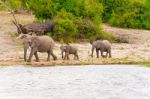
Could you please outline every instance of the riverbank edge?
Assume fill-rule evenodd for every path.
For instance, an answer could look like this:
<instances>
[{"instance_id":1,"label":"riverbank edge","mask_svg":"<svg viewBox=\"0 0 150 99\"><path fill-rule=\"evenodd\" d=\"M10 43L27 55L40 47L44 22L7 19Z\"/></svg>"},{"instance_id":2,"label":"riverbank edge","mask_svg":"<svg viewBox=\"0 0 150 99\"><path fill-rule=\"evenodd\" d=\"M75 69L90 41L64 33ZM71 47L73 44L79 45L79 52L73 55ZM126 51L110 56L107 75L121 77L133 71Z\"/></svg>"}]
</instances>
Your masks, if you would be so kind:
<instances>
[{"instance_id":1,"label":"riverbank edge","mask_svg":"<svg viewBox=\"0 0 150 99\"><path fill-rule=\"evenodd\" d=\"M42 61L42 60L39 62L35 62L35 60L34 60L31 62L24 62L23 60L19 60L9 61L10 60L4 61L0 61L0 67L7 66L23 65L35 67L50 66L73 66L84 65L82 66L87 65L112 65L117 64L122 65L126 64L127 65L134 65L132 64L137 65L135 64L143 65L149 67L150 67L150 60L141 60L137 61L136 59L136 61L132 60L128 60L123 58L122 59L116 58L112 58L110 59L100 59L84 60L55 60L57 61L52 60L48 62L46 61Z\"/></svg>"}]
</instances>

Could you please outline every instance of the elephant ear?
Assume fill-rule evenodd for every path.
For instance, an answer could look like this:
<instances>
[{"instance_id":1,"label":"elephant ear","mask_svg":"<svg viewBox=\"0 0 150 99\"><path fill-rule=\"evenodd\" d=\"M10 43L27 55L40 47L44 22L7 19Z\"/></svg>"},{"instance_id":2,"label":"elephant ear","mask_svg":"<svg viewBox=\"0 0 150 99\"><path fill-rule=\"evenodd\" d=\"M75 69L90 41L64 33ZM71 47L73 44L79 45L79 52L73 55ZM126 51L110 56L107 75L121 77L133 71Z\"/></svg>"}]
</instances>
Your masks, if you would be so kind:
<instances>
[{"instance_id":1,"label":"elephant ear","mask_svg":"<svg viewBox=\"0 0 150 99\"><path fill-rule=\"evenodd\" d=\"M34 37L32 37L31 42L31 47L35 48L39 46L40 45L40 41L38 37L36 36Z\"/></svg>"},{"instance_id":2,"label":"elephant ear","mask_svg":"<svg viewBox=\"0 0 150 99\"><path fill-rule=\"evenodd\" d=\"M90 44L92 45L94 41L95 40L90 40Z\"/></svg>"},{"instance_id":3,"label":"elephant ear","mask_svg":"<svg viewBox=\"0 0 150 99\"><path fill-rule=\"evenodd\" d=\"M63 45L62 49L65 50L67 50L67 45Z\"/></svg>"}]
</instances>

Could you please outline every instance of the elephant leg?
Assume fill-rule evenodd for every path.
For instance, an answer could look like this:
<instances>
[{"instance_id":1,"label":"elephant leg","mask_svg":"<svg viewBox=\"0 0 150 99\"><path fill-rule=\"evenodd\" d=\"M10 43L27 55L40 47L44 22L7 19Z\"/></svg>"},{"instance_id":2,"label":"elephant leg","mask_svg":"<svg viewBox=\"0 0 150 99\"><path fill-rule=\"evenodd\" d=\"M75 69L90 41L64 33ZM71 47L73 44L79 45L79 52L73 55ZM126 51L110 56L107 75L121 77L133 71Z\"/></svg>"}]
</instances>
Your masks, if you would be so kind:
<instances>
[{"instance_id":1,"label":"elephant leg","mask_svg":"<svg viewBox=\"0 0 150 99\"><path fill-rule=\"evenodd\" d=\"M27 55L27 48L24 48L24 61L27 61L27 57L26 59Z\"/></svg>"},{"instance_id":2,"label":"elephant leg","mask_svg":"<svg viewBox=\"0 0 150 99\"><path fill-rule=\"evenodd\" d=\"M39 58L37 52L37 50L34 54L37 62L39 62Z\"/></svg>"},{"instance_id":3,"label":"elephant leg","mask_svg":"<svg viewBox=\"0 0 150 99\"><path fill-rule=\"evenodd\" d=\"M65 60L66 58L66 51L62 59Z\"/></svg>"},{"instance_id":4,"label":"elephant leg","mask_svg":"<svg viewBox=\"0 0 150 99\"><path fill-rule=\"evenodd\" d=\"M24 61L27 61L27 50L29 47L29 43L28 42L24 42Z\"/></svg>"},{"instance_id":5,"label":"elephant leg","mask_svg":"<svg viewBox=\"0 0 150 99\"><path fill-rule=\"evenodd\" d=\"M74 54L74 61L76 58L76 54Z\"/></svg>"},{"instance_id":6,"label":"elephant leg","mask_svg":"<svg viewBox=\"0 0 150 99\"><path fill-rule=\"evenodd\" d=\"M68 52L65 52L64 61L66 59L67 55L66 53Z\"/></svg>"},{"instance_id":7,"label":"elephant leg","mask_svg":"<svg viewBox=\"0 0 150 99\"><path fill-rule=\"evenodd\" d=\"M79 60L79 57L77 52L76 55L77 60Z\"/></svg>"},{"instance_id":8,"label":"elephant leg","mask_svg":"<svg viewBox=\"0 0 150 99\"><path fill-rule=\"evenodd\" d=\"M30 54L28 61L29 62L31 62L32 57L36 51L32 48Z\"/></svg>"},{"instance_id":9,"label":"elephant leg","mask_svg":"<svg viewBox=\"0 0 150 99\"><path fill-rule=\"evenodd\" d=\"M105 56L103 54L103 50L101 50L101 55L104 59Z\"/></svg>"},{"instance_id":10,"label":"elephant leg","mask_svg":"<svg viewBox=\"0 0 150 99\"><path fill-rule=\"evenodd\" d=\"M92 46L92 50L91 57L93 57L94 46L93 48Z\"/></svg>"},{"instance_id":11,"label":"elephant leg","mask_svg":"<svg viewBox=\"0 0 150 99\"><path fill-rule=\"evenodd\" d=\"M52 55L53 59L53 60L57 60L57 56L55 55L54 54L52 49L50 49L50 54Z\"/></svg>"},{"instance_id":12,"label":"elephant leg","mask_svg":"<svg viewBox=\"0 0 150 99\"><path fill-rule=\"evenodd\" d=\"M106 59L108 56L108 50L106 53Z\"/></svg>"},{"instance_id":13,"label":"elephant leg","mask_svg":"<svg viewBox=\"0 0 150 99\"><path fill-rule=\"evenodd\" d=\"M65 52L65 58L64 59L68 58L66 59L69 60L69 53L67 52Z\"/></svg>"},{"instance_id":14,"label":"elephant leg","mask_svg":"<svg viewBox=\"0 0 150 99\"><path fill-rule=\"evenodd\" d=\"M50 61L50 52L46 52L48 53L48 56L47 61Z\"/></svg>"},{"instance_id":15,"label":"elephant leg","mask_svg":"<svg viewBox=\"0 0 150 99\"><path fill-rule=\"evenodd\" d=\"M109 58L113 57L111 55L111 50L109 50Z\"/></svg>"},{"instance_id":16,"label":"elephant leg","mask_svg":"<svg viewBox=\"0 0 150 99\"><path fill-rule=\"evenodd\" d=\"M63 60L64 56L63 53L65 52L61 51L62 58Z\"/></svg>"},{"instance_id":17,"label":"elephant leg","mask_svg":"<svg viewBox=\"0 0 150 99\"><path fill-rule=\"evenodd\" d=\"M76 52L74 55L74 60L77 59L78 61L79 57L78 59L78 54Z\"/></svg>"},{"instance_id":18,"label":"elephant leg","mask_svg":"<svg viewBox=\"0 0 150 99\"><path fill-rule=\"evenodd\" d=\"M69 60L69 53L67 53L67 60Z\"/></svg>"},{"instance_id":19,"label":"elephant leg","mask_svg":"<svg viewBox=\"0 0 150 99\"><path fill-rule=\"evenodd\" d=\"M99 51L100 50L96 49L97 58L99 58Z\"/></svg>"}]
</instances>

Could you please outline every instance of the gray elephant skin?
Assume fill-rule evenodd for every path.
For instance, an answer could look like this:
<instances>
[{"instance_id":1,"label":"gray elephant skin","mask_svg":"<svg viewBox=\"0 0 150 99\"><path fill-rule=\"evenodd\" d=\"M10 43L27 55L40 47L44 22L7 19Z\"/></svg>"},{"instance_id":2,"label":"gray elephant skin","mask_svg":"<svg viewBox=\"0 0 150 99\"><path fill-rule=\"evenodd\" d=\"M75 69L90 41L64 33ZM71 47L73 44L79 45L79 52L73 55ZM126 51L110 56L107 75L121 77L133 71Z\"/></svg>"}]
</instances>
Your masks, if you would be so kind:
<instances>
[{"instance_id":1,"label":"gray elephant skin","mask_svg":"<svg viewBox=\"0 0 150 99\"><path fill-rule=\"evenodd\" d=\"M73 54L74 55L74 59L79 59L78 52L77 53L77 48L74 46L72 46L68 44L64 45L62 45L60 46L62 57L62 59L69 59L69 54ZM65 57L64 55L65 52Z\"/></svg>"},{"instance_id":2,"label":"gray elephant skin","mask_svg":"<svg viewBox=\"0 0 150 99\"><path fill-rule=\"evenodd\" d=\"M24 33L22 34L28 34L29 32L33 32L37 34L35 35L42 35L47 33L48 32L53 32L54 31L55 23L51 21L48 21L44 23L32 23L24 25L20 24L17 25L18 24L14 23L15 24L17 28L18 34Z\"/></svg>"},{"instance_id":3,"label":"gray elephant skin","mask_svg":"<svg viewBox=\"0 0 150 99\"><path fill-rule=\"evenodd\" d=\"M96 50L97 58L99 58L99 50L101 53L102 58L103 57L107 57L109 53L109 58L113 57L111 55L111 43L107 40L95 40L97 41L93 41L89 42L92 44L92 51L91 55L93 58L93 52L95 48ZM106 52L106 55L103 55L104 52Z\"/></svg>"},{"instance_id":4,"label":"gray elephant skin","mask_svg":"<svg viewBox=\"0 0 150 99\"><path fill-rule=\"evenodd\" d=\"M53 39L51 37L47 36L31 36L27 34L21 34L23 35L19 37L24 39L24 60L30 62L31 62L33 54L35 57L37 62L38 60L39 62L39 58L37 52L47 52L48 54L47 62L48 61L50 61L50 56L51 54L54 60L58 59L57 58L54 54L53 52L53 48L55 43ZM26 56L27 56L27 50L30 46L31 49L31 53L30 51L29 59L27 60Z\"/></svg>"}]
</instances>

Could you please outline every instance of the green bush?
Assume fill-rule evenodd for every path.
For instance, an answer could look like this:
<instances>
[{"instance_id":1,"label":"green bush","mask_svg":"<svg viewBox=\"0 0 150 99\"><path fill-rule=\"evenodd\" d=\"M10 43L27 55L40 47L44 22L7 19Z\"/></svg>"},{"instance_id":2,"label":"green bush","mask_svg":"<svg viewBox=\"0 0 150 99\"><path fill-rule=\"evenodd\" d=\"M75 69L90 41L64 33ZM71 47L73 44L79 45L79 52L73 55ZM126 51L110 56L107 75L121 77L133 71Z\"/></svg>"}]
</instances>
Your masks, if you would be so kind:
<instances>
[{"instance_id":1,"label":"green bush","mask_svg":"<svg viewBox=\"0 0 150 99\"><path fill-rule=\"evenodd\" d=\"M64 11L70 13L74 16L74 19L70 19L74 24L75 20L81 20L81 23L85 23L82 21L87 20L89 20L94 26L94 28L98 28L101 25L102 21L105 22L109 23L110 25L115 26L129 28L135 28L150 29L150 0L0 0L2 1L11 8L15 11L17 12L17 11L26 9L31 10L37 19L41 21L46 20L52 19L60 14L60 12ZM90 31L94 32L90 29L85 29L84 31ZM0 11L4 7L0 5Z\"/></svg>"},{"instance_id":2,"label":"green bush","mask_svg":"<svg viewBox=\"0 0 150 99\"><path fill-rule=\"evenodd\" d=\"M98 35L101 30L100 28L93 24L90 20L86 19L83 19L83 21L80 17L78 20L77 18L74 22L74 25L75 23L77 27L77 31L78 33L76 35L77 38L82 39L88 39L89 38L90 39L96 37L97 33Z\"/></svg>"},{"instance_id":3,"label":"green bush","mask_svg":"<svg viewBox=\"0 0 150 99\"><path fill-rule=\"evenodd\" d=\"M109 20L109 23L112 25L121 27L132 28L143 28L144 24L143 23L145 20L144 12L142 11L144 11L144 7L142 2L130 2L132 3L128 4L129 5L123 8L121 8L112 13L111 17L112 16Z\"/></svg>"},{"instance_id":4,"label":"green bush","mask_svg":"<svg viewBox=\"0 0 150 99\"><path fill-rule=\"evenodd\" d=\"M27 0L26 2L28 9L32 10L32 11L35 16L36 17L41 20L47 19L51 19L52 17L56 15L56 10L54 9L54 5L52 1L53 0Z\"/></svg>"},{"instance_id":5,"label":"green bush","mask_svg":"<svg viewBox=\"0 0 150 99\"><path fill-rule=\"evenodd\" d=\"M128 28L137 28L150 29L150 16L149 11L150 13L150 0L141 0L143 1L139 0L99 0L104 6L103 20L104 22L108 22L110 25L115 26L123 27Z\"/></svg>"},{"instance_id":6,"label":"green bush","mask_svg":"<svg viewBox=\"0 0 150 99\"><path fill-rule=\"evenodd\" d=\"M114 12L118 12L116 11L120 10L119 13L123 11L122 10L130 3L128 2L132 0L99 0L99 2L103 4L104 10L103 17L103 21L107 21L106 22L112 17L112 13Z\"/></svg>"},{"instance_id":7,"label":"green bush","mask_svg":"<svg viewBox=\"0 0 150 99\"><path fill-rule=\"evenodd\" d=\"M77 32L76 27L76 25L74 24L72 19L75 17L70 13L68 13L63 11L57 14L59 15L54 18L55 25L56 23L55 27L55 31L52 35L56 41L57 40L63 42L72 42L76 39L74 39L76 32L77 34L76 30Z\"/></svg>"},{"instance_id":8,"label":"green bush","mask_svg":"<svg viewBox=\"0 0 150 99\"><path fill-rule=\"evenodd\" d=\"M23 12L27 12L27 11L26 7L27 8L26 4L26 0L0 0L0 10L9 10L10 9L17 13Z\"/></svg>"},{"instance_id":9,"label":"green bush","mask_svg":"<svg viewBox=\"0 0 150 99\"><path fill-rule=\"evenodd\" d=\"M76 26L74 25L72 20L66 19L59 19L55 20L56 25L55 32L53 36L56 40L63 40L65 42L71 42L73 40L74 36L76 33Z\"/></svg>"},{"instance_id":10,"label":"green bush","mask_svg":"<svg viewBox=\"0 0 150 99\"><path fill-rule=\"evenodd\" d=\"M25 0L2 0L5 5L12 9L12 10L16 12L21 12L19 11L24 10L25 4ZM3 8L8 10L8 9L3 6Z\"/></svg>"},{"instance_id":11,"label":"green bush","mask_svg":"<svg viewBox=\"0 0 150 99\"><path fill-rule=\"evenodd\" d=\"M32 10L34 15L39 19L41 20L45 20L48 19L53 20L56 24L54 33L48 33L48 35L51 35L55 39L62 42L69 42L78 41L82 39L89 39L93 38L100 37L104 39L104 37L106 38L110 35L104 36L106 33L102 32L102 28L100 28L101 24L102 15L103 11L103 7L101 3L100 4L98 0L56 0L28 0L27 4L28 8Z\"/></svg>"},{"instance_id":12,"label":"green bush","mask_svg":"<svg viewBox=\"0 0 150 99\"><path fill-rule=\"evenodd\" d=\"M143 22L145 30L146 29L150 29L150 0L145 0L144 4L145 6L144 14L145 16L145 21Z\"/></svg>"},{"instance_id":13,"label":"green bush","mask_svg":"<svg viewBox=\"0 0 150 99\"><path fill-rule=\"evenodd\" d=\"M97 3L99 2L96 0L84 0L86 1L85 4L85 14L86 12L85 18L87 18L91 20L93 22L95 23L93 24L99 25L101 22L103 10L103 7L101 3Z\"/></svg>"},{"instance_id":14,"label":"green bush","mask_svg":"<svg viewBox=\"0 0 150 99\"><path fill-rule=\"evenodd\" d=\"M95 38L104 39L112 39L112 35L110 35L107 33L105 33L101 27L103 8L103 7L102 3L99 3L99 0L5 0L5 3L10 6L13 10L17 10L23 8L21 7L28 9L32 11L35 16L38 20L39 21L52 20L56 23L55 28L53 33L48 33L48 35L52 36L54 39L63 42L71 42L83 40L83 39L87 41L90 39L97 39Z\"/></svg>"},{"instance_id":15,"label":"green bush","mask_svg":"<svg viewBox=\"0 0 150 99\"><path fill-rule=\"evenodd\" d=\"M111 33L104 32L102 28L101 27L97 27L97 25L93 24L90 20L86 19L82 20L83 19L77 19L73 22L77 25L77 32L79 33L76 34L76 38L81 39L87 41L94 39L104 39L113 40L114 39L113 35L109 34Z\"/></svg>"}]
</instances>

